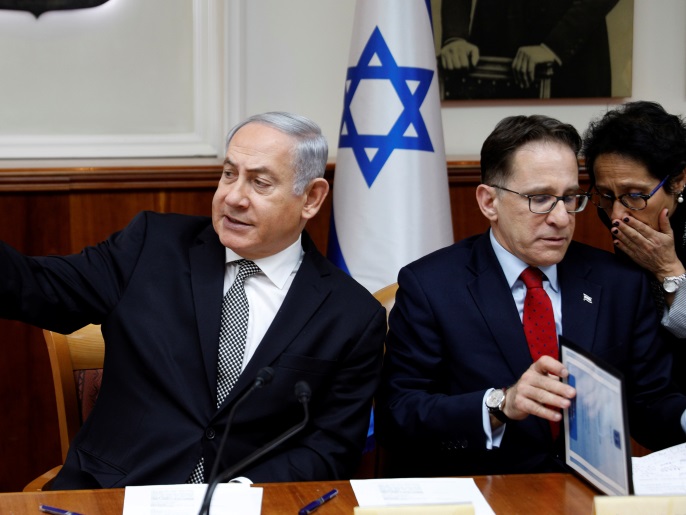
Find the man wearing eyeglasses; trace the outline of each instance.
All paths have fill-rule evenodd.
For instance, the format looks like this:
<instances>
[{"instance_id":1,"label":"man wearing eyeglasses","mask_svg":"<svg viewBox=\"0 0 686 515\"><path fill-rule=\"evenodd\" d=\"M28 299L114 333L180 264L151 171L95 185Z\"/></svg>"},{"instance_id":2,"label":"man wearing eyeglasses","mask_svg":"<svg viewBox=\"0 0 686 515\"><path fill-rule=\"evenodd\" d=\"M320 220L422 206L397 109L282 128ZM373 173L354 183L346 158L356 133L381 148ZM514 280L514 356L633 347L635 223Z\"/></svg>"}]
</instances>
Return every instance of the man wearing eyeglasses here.
<instances>
[{"instance_id":1,"label":"man wearing eyeglasses","mask_svg":"<svg viewBox=\"0 0 686 515\"><path fill-rule=\"evenodd\" d=\"M686 398L670 387L671 357L666 353L657 332L658 324L646 277L638 267L618 262L612 254L572 241L577 213L585 208L589 198L579 188L577 155L581 138L572 126L544 116L517 116L503 119L483 144L481 155L481 183L475 192L480 209L490 223L490 230L428 255L400 270L395 307L391 312L382 382L377 398L377 435L390 451L388 473L394 476L469 475L561 471L564 463L560 433L561 409L569 407L576 390L559 380L569 375L558 357L558 335L562 335L619 369L627 380L631 435L651 449L661 448L685 441Z\"/></svg>"}]
</instances>

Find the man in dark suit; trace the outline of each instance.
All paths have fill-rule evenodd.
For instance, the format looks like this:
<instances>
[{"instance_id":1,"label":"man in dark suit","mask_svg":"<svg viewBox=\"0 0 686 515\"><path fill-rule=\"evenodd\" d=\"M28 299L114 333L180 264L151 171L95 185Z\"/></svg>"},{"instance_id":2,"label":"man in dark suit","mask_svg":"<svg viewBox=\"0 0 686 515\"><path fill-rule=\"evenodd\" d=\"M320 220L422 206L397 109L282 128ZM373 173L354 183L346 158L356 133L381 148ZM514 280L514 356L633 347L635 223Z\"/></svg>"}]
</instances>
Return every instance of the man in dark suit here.
<instances>
[{"instance_id":1,"label":"man in dark suit","mask_svg":"<svg viewBox=\"0 0 686 515\"><path fill-rule=\"evenodd\" d=\"M631 434L645 445L656 449L683 441L686 398L670 387L671 360L658 336L659 327L646 276L638 268L619 262L612 254L572 241L576 213L585 207L588 197L579 190L577 157L581 138L572 126L543 116L519 116L503 119L483 144L481 155L482 182L475 193L481 211L490 223L490 230L419 259L400 271L396 302L390 316L382 380L376 403L377 436L390 451L390 475L465 475L560 471L563 437L557 437L562 408L568 408L576 390L559 380L569 374L556 356L558 333L623 371L627 381ZM552 347L541 356L534 354L523 326L527 288L519 274L530 267L544 274L543 285L551 306Z\"/></svg>"},{"instance_id":2,"label":"man in dark suit","mask_svg":"<svg viewBox=\"0 0 686 515\"><path fill-rule=\"evenodd\" d=\"M212 205L212 218L146 212L138 215L129 226L102 243L71 256L26 258L4 244L0 246L0 315L66 333L90 323L102 323L106 352L102 385L96 406L73 442L65 463L53 486L58 489L113 487L143 484L164 484L206 480L217 458L219 471L225 470L302 420L303 410L294 393L294 384L303 379L311 385L310 420L302 432L238 474L256 482L339 479L350 477L358 463L365 443L372 397L378 381L386 326L385 310L365 289L326 260L303 230L306 222L318 212L329 190L324 174L328 148L319 128L306 118L285 113L269 113L248 118L229 133L223 171ZM238 273L241 258L253 261L260 271L243 282L249 311L240 376L223 401L218 395L218 362L222 300ZM267 365L275 370L272 383L254 392L236 411L224 453L216 456L232 405L253 383L258 371Z\"/></svg>"},{"instance_id":3,"label":"man in dark suit","mask_svg":"<svg viewBox=\"0 0 686 515\"><path fill-rule=\"evenodd\" d=\"M551 98L576 97L609 97L611 93L611 68L606 16L615 6L619 0L443 0L441 9L442 43L440 62L445 70L466 70L476 65L481 56L512 58L512 67L515 80L520 87L527 87L533 82L536 65L550 63L554 66L551 88Z\"/></svg>"}]
</instances>

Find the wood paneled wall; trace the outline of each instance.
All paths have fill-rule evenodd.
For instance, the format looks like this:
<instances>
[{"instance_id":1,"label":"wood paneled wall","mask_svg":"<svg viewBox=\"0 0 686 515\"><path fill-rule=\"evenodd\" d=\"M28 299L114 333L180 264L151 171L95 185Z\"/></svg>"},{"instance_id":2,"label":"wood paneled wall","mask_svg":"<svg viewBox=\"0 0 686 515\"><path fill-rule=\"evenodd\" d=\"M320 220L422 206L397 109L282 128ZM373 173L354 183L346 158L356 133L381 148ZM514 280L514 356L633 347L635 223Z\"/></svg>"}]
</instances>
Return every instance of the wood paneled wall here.
<instances>
[{"instance_id":1,"label":"wood paneled wall","mask_svg":"<svg viewBox=\"0 0 686 515\"><path fill-rule=\"evenodd\" d=\"M144 210L210 215L212 198L220 173L220 167L168 167L164 168L124 168L15 170L0 169L0 239L29 255L77 253L85 246L99 242L126 225L137 212ZM51 372L41 330L18 322L0 320L0 408L2 412L0 419L0 491L20 491L31 479L61 462ZM475 204L474 189L479 181L478 162L450 161L448 165L452 220L456 240L487 229L487 224ZM609 238L597 220L592 208L577 216L576 239L607 249L611 248ZM323 209L308 225L308 229L318 247L324 252L327 244L331 205L331 194ZM333 167L327 171L327 177L333 182Z\"/></svg>"}]
</instances>

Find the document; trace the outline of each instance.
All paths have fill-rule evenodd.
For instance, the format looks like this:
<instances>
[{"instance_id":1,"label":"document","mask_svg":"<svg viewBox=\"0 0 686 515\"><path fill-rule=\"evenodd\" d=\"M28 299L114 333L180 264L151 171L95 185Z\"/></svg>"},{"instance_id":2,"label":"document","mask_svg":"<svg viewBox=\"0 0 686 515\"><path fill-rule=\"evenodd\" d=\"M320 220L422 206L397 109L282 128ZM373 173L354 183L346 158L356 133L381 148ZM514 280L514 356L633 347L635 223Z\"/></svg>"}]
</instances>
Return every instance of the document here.
<instances>
[{"instance_id":1,"label":"document","mask_svg":"<svg viewBox=\"0 0 686 515\"><path fill-rule=\"evenodd\" d=\"M686 495L686 442L678 445L652 453L646 456L632 458L634 493L638 495Z\"/></svg>"},{"instance_id":2,"label":"document","mask_svg":"<svg viewBox=\"0 0 686 515\"><path fill-rule=\"evenodd\" d=\"M123 515L196 515L199 511L208 485L202 484L181 484L179 485L131 486L125 488ZM252 487L248 484L234 483L220 483L215 490L210 509L210 515L233 513L239 513L243 515L260 515L261 511L263 489L259 487Z\"/></svg>"},{"instance_id":3,"label":"document","mask_svg":"<svg viewBox=\"0 0 686 515\"><path fill-rule=\"evenodd\" d=\"M561 360L569 372L566 382L576 388L576 396L571 402L571 406L564 411L565 445L565 460L568 465L602 491L609 495L628 495L632 493L630 451L627 416L623 380L619 373L564 338L560 337Z\"/></svg>"},{"instance_id":4,"label":"document","mask_svg":"<svg viewBox=\"0 0 686 515\"><path fill-rule=\"evenodd\" d=\"M397 479L381 479L351 480L350 482L360 507L398 506L411 505L429 505L473 503L475 515L495 515L490 506L472 478L399 478Z\"/></svg>"}]
</instances>

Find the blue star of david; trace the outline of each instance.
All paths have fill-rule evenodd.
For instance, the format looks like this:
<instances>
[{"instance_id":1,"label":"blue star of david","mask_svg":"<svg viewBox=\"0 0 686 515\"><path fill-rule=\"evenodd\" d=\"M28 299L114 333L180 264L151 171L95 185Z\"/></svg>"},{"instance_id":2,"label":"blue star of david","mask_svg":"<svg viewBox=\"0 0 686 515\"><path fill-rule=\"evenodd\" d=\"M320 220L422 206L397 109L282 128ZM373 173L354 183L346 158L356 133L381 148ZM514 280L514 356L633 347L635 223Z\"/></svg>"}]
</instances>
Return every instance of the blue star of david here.
<instances>
[{"instance_id":1,"label":"blue star of david","mask_svg":"<svg viewBox=\"0 0 686 515\"><path fill-rule=\"evenodd\" d=\"M370 188L394 149L434 151L429 134L420 111L421 106L427 94L435 71L428 69L398 66L378 27L376 27L369 39L356 66L348 68L347 80L351 82L345 96L339 143L339 148L351 148L368 186ZM351 102L361 81L367 79L384 79L390 81L402 104L403 110L393 125L388 134L359 134L350 109ZM417 81L418 85L413 92L407 81ZM370 159L365 149L377 149ZM380 65L369 65L375 55Z\"/></svg>"}]
</instances>

